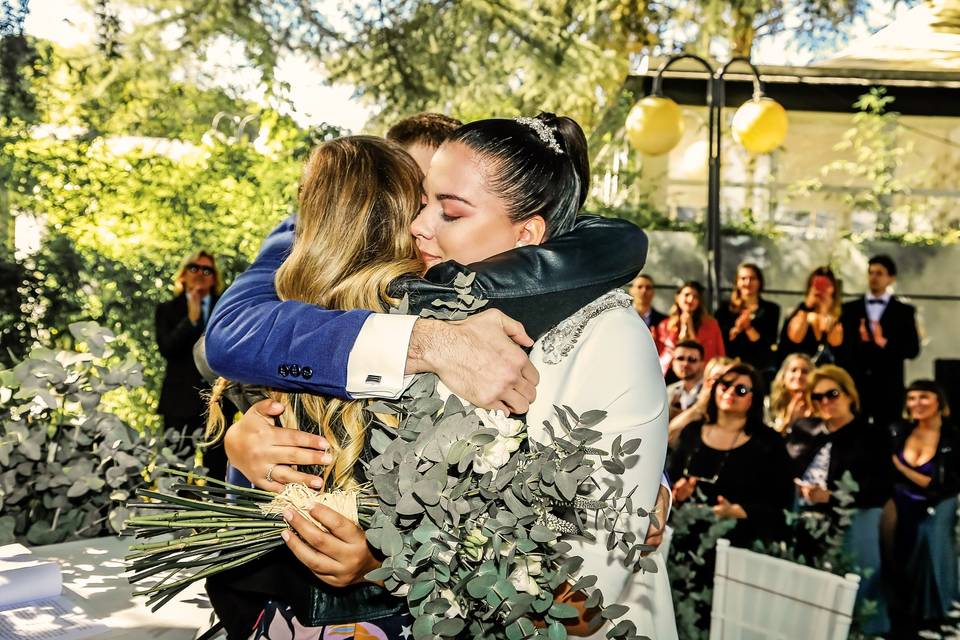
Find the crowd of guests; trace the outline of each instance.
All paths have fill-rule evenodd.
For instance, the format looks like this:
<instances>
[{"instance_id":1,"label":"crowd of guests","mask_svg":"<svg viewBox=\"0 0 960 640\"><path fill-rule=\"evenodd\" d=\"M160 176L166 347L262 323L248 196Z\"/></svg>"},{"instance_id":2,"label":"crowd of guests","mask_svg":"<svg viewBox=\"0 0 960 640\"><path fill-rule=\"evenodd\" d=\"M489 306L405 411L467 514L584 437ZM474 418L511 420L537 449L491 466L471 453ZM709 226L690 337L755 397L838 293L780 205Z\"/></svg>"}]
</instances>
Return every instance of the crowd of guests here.
<instances>
[{"instance_id":1,"label":"crowd of guests","mask_svg":"<svg viewBox=\"0 0 960 640\"><path fill-rule=\"evenodd\" d=\"M808 560L826 552L827 538L814 536L796 527L802 516L832 525L842 536L842 551L862 577L858 601L875 604L860 626L866 634L908 639L934 633L947 621L958 591L955 531L960 480L960 449L944 391L931 379L904 385L904 361L919 354L915 309L890 293L898 271L890 256L879 255L868 261L868 293L841 305L841 284L829 267L816 268L808 277L804 298L780 325L780 306L763 298L764 274L756 264L740 264L733 293L711 315L704 306L701 284L686 281L676 290L673 306L665 316L652 307L654 281L640 274L631 286L635 307L653 332L668 385L671 448L667 465L675 503L704 502L717 518L736 521L725 537L744 548L786 541L796 557ZM675 544L691 546L692 540L675 539ZM703 565L712 579L712 562Z\"/></svg>"}]
</instances>

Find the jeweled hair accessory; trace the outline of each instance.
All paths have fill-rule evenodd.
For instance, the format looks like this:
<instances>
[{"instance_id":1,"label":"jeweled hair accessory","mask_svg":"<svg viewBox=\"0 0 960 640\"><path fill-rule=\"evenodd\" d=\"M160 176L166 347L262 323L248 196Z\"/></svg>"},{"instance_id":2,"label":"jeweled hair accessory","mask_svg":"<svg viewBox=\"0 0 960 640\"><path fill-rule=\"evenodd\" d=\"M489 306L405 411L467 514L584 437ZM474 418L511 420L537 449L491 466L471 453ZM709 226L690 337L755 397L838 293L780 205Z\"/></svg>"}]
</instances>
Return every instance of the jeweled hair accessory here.
<instances>
[{"instance_id":1,"label":"jeweled hair accessory","mask_svg":"<svg viewBox=\"0 0 960 640\"><path fill-rule=\"evenodd\" d=\"M519 123L528 126L533 129L536 134L546 146L556 154L564 154L556 139L552 128L538 118L522 117L517 117L513 119Z\"/></svg>"}]
</instances>

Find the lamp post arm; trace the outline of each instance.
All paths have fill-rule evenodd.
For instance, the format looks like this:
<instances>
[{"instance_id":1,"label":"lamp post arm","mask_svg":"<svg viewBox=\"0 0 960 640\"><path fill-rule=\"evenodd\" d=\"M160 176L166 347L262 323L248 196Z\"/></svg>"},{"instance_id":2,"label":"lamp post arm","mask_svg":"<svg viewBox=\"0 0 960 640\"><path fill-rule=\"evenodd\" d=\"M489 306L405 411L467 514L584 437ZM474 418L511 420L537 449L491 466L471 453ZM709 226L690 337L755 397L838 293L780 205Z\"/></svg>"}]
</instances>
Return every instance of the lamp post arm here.
<instances>
[{"instance_id":1,"label":"lamp post arm","mask_svg":"<svg viewBox=\"0 0 960 640\"><path fill-rule=\"evenodd\" d=\"M697 55L684 53L671 56L660 65L654 78L652 89L652 96L662 97L662 77L664 72L675 63L681 60L688 59L694 60L704 68L711 77L715 74L715 68L705 59ZM712 82L707 82L707 104L712 104Z\"/></svg>"},{"instance_id":2,"label":"lamp post arm","mask_svg":"<svg viewBox=\"0 0 960 640\"><path fill-rule=\"evenodd\" d=\"M758 99L764 95L764 86L757 68L747 56L735 56L728 61L716 72L715 77L722 80L730 67L736 63L741 63L746 65L750 70L753 76L753 98Z\"/></svg>"}]
</instances>

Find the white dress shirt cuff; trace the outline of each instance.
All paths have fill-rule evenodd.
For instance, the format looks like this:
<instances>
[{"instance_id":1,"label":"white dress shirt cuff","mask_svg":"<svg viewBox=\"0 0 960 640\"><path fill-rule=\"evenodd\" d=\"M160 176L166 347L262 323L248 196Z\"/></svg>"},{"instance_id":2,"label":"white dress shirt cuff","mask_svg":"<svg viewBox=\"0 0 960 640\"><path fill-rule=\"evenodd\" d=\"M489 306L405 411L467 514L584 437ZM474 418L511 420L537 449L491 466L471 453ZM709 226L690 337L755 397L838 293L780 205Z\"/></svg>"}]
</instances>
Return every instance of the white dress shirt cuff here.
<instances>
[{"instance_id":1,"label":"white dress shirt cuff","mask_svg":"<svg viewBox=\"0 0 960 640\"><path fill-rule=\"evenodd\" d=\"M368 317L361 329L348 358L346 390L353 398L397 398L409 384L413 376L404 374L410 338L417 316L375 313Z\"/></svg>"}]
</instances>

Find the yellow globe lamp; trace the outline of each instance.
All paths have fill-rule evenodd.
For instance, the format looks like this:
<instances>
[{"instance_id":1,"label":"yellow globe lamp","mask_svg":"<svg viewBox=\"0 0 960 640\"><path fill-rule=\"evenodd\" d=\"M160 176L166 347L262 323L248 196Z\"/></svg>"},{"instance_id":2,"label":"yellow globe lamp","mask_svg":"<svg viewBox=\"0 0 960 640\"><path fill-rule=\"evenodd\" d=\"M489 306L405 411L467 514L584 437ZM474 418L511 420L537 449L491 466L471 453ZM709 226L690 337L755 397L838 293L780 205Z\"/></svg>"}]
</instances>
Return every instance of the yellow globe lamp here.
<instances>
[{"instance_id":1,"label":"yellow globe lamp","mask_svg":"<svg viewBox=\"0 0 960 640\"><path fill-rule=\"evenodd\" d=\"M768 153L779 147L785 139L788 127L788 120L786 112L782 106L771 98L761 96L744 103L736 112L732 121L732 131L735 140L750 152L756 154Z\"/></svg>"},{"instance_id":2,"label":"yellow globe lamp","mask_svg":"<svg viewBox=\"0 0 960 640\"><path fill-rule=\"evenodd\" d=\"M647 96L634 105L627 118L625 127L628 140L634 148L648 155L661 155L675 147L684 134L684 123L680 107L670 98L659 96Z\"/></svg>"}]
</instances>

